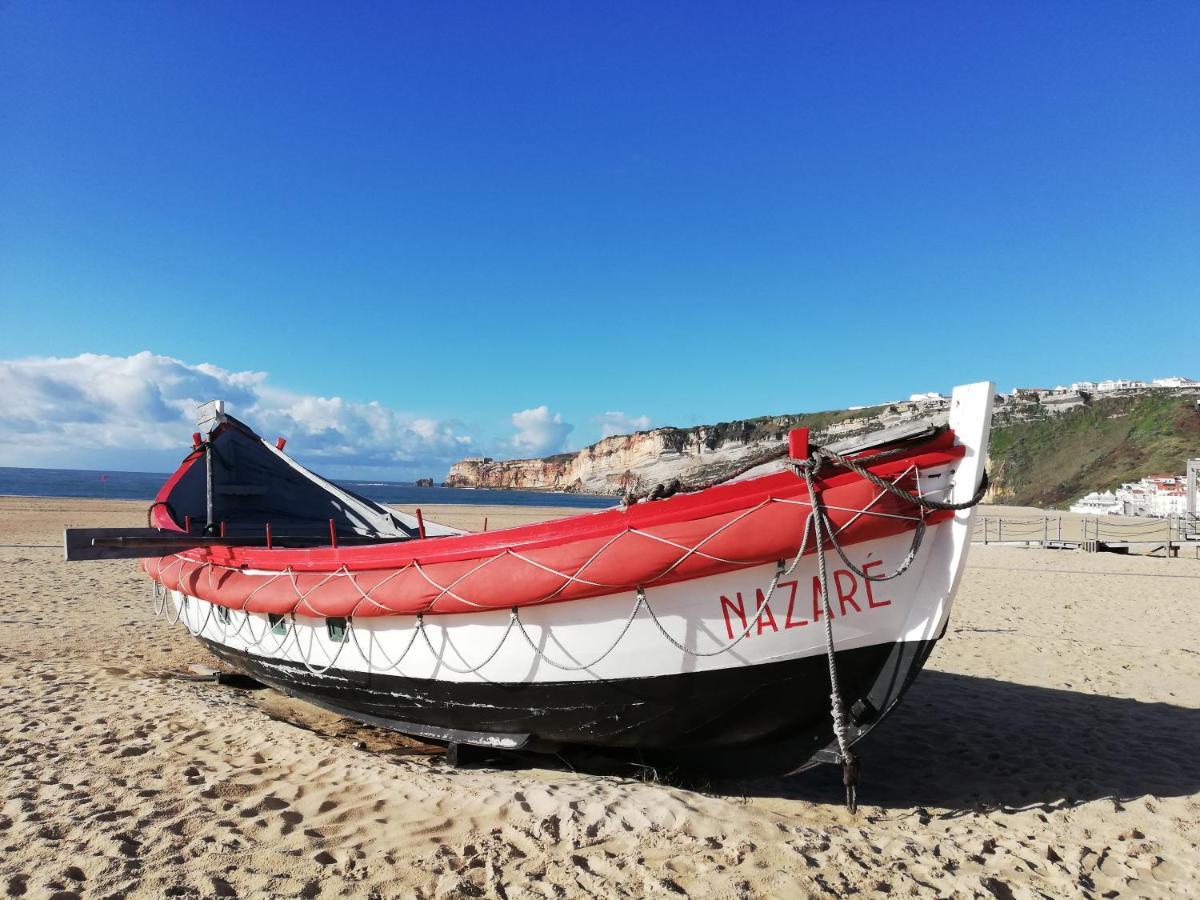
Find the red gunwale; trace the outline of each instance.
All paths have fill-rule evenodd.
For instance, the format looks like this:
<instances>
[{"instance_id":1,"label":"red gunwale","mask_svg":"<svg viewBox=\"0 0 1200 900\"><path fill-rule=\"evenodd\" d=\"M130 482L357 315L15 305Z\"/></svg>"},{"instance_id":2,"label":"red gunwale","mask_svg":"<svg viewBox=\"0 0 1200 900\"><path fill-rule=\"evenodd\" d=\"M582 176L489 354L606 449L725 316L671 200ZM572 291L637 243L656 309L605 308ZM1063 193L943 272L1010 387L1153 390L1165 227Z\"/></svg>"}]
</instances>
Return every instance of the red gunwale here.
<instances>
[{"instance_id":1,"label":"red gunwale","mask_svg":"<svg viewBox=\"0 0 1200 900\"><path fill-rule=\"evenodd\" d=\"M789 500L808 495L804 481L788 470L663 500L494 531L359 547L302 549L296 548L222 547L198 548L179 555L196 562L207 562L224 567L263 571L330 572L345 567L356 572L398 568L416 560L422 565L475 559L510 550L529 551L569 544L575 541L608 537L629 529L644 529L739 511L771 499ZM912 454L871 466L871 471L885 478L894 478L914 466L919 470L945 465L963 456L965 448L953 444L953 434L947 430L913 449ZM816 481L823 492L860 482L860 476L847 470ZM931 524L946 516L935 514L925 518ZM173 479L195 461L190 456Z\"/></svg>"}]
</instances>

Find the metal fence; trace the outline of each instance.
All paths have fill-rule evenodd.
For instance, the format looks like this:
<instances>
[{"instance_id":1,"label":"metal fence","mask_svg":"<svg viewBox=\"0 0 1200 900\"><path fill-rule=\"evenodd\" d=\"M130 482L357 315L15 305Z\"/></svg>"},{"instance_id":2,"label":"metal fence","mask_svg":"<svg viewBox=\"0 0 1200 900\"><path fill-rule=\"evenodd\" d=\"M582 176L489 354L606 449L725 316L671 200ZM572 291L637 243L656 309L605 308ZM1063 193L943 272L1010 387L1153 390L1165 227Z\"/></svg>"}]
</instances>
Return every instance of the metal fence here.
<instances>
[{"instance_id":1,"label":"metal fence","mask_svg":"<svg viewBox=\"0 0 1200 900\"><path fill-rule=\"evenodd\" d=\"M1192 513L1179 516L1137 519L1102 516L1086 517L1055 515L1029 516L1009 516L981 515L976 517L972 541L985 544L1019 544L1068 549L1106 550L1163 547L1169 555L1177 551L1181 545L1200 544L1200 518Z\"/></svg>"}]
</instances>

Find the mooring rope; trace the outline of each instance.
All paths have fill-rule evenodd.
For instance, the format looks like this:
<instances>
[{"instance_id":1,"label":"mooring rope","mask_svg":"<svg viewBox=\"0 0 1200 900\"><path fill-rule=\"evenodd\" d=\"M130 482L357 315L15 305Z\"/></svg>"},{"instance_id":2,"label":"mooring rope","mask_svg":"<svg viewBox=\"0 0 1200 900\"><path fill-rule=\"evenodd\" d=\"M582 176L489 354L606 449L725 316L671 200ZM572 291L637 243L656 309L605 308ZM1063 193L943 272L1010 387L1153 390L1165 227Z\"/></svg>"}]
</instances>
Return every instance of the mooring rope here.
<instances>
[{"instance_id":1,"label":"mooring rope","mask_svg":"<svg viewBox=\"0 0 1200 900\"><path fill-rule=\"evenodd\" d=\"M814 484L813 475L816 465L809 463L798 463L797 468L806 482L813 505L813 510L810 516L816 537L816 557L820 596L824 613L824 632L828 670L831 688L830 700L834 734L838 746L848 809L853 813L857 811L858 760L851 751L845 719L845 706L841 693L838 677L833 629L833 615L829 595L824 546L824 514L820 507L820 499Z\"/></svg>"}]
</instances>

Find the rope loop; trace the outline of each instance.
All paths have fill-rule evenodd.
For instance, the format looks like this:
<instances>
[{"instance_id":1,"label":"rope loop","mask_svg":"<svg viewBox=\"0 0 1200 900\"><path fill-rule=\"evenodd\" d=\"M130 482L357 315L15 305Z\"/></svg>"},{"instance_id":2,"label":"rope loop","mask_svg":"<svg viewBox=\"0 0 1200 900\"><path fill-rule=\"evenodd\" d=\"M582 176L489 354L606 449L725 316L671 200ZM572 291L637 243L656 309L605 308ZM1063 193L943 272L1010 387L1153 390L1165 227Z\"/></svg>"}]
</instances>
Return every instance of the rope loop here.
<instances>
[{"instance_id":1,"label":"rope loop","mask_svg":"<svg viewBox=\"0 0 1200 900\"><path fill-rule=\"evenodd\" d=\"M822 447L813 447L810 458L814 465L805 466L808 460L793 463L799 472L807 471L814 475L823 459L854 472L878 488L887 492L900 499L929 510L959 511L977 506L986 494L990 485L987 470L983 471L980 483L976 491L970 499L956 503L936 500L908 491L872 472L866 465L880 461L893 453L875 455L857 460L853 460Z\"/></svg>"}]
</instances>

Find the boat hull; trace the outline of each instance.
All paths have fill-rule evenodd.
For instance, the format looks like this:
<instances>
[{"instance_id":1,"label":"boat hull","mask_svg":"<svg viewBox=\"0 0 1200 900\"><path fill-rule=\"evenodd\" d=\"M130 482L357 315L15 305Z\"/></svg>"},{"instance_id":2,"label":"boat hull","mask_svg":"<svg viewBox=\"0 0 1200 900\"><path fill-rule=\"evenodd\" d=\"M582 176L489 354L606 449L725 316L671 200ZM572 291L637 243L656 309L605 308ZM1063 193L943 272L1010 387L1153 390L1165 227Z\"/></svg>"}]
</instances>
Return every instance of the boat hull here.
<instances>
[{"instance_id":1,"label":"boat hull","mask_svg":"<svg viewBox=\"0 0 1200 900\"><path fill-rule=\"evenodd\" d=\"M432 740L541 751L576 746L664 751L701 761L708 770L742 766L747 750L765 757L782 773L833 758L828 661L821 655L749 667L640 678L538 683L457 682L335 669L317 676L303 666L232 649L214 640L203 639L210 650L223 661L269 686L354 719ZM937 640L920 640L861 647L836 653L839 678L851 721L851 740L856 742L893 709L916 676ZM765 764L756 759L753 769L762 773Z\"/></svg>"}]
</instances>

